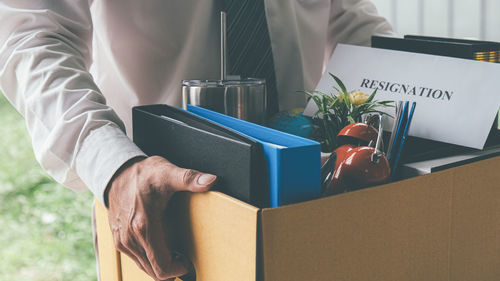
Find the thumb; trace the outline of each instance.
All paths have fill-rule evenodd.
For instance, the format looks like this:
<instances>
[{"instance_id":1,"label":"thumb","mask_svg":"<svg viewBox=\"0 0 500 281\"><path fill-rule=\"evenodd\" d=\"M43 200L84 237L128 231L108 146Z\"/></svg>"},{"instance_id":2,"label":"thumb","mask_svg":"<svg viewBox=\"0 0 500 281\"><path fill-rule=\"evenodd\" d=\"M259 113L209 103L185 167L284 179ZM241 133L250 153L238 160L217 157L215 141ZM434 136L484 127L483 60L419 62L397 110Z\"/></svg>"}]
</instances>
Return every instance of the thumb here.
<instances>
[{"instance_id":1,"label":"thumb","mask_svg":"<svg viewBox=\"0 0 500 281\"><path fill-rule=\"evenodd\" d=\"M203 192L208 191L215 183L217 179L215 175L204 173L191 169L186 169L175 166L170 169L168 173L168 178L166 182L168 183L170 188L174 191L180 191Z\"/></svg>"}]
</instances>

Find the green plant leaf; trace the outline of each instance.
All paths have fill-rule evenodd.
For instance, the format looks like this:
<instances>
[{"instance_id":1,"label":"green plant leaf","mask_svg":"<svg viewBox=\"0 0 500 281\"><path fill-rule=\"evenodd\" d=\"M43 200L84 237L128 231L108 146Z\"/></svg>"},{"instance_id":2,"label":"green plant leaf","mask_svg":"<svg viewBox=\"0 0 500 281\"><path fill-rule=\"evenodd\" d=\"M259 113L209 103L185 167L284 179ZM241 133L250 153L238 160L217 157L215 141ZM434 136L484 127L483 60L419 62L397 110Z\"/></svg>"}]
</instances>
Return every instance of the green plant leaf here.
<instances>
[{"instance_id":1,"label":"green plant leaf","mask_svg":"<svg viewBox=\"0 0 500 281\"><path fill-rule=\"evenodd\" d=\"M335 93L331 93L332 98L334 96L338 96L339 94L343 94L341 90L334 86L331 87L337 91L336 95Z\"/></svg>"},{"instance_id":2,"label":"green plant leaf","mask_svg":"<svg viewBox=\"0 0 500 281\"><path fill-rule=\"evenodd\" d=\"M360 104L362 105L355 106L353 110L353 113L356 112L360 114L362 114L366 109L369 105L370 104Z\"/></svg>"},{"instance_id":3,"label":"green plant leaf","mask_svg":"<svg viewBox=\"0 0 500 281\"><path fill-rule=\"evenodd\" d=\"M335 109L338 105L340 101L340 99L336 98L332 99L332 102L330 103L328 108L330 112L331 110L335 111Z\"/></svg>"},{"instance_id":4,"label":"green plant leaf","mask_svg":"<svg viewBox=\"0 0 500 281\"><path fill-rule=\"evenodd\" d=\"M348 93L344 93L344 95L343 100L346 107L346 111L349 112L351 111L351 104L350 102L349 95Z\"/></svg>"},{"instance_id":5,"label":"green plant leaf","mask_svg":"<svg viewBox=\"0 0 500 281\"><path fill-rule=\"evenodd\" d=\"M316 91L311 91L308 93L317 94L318 94L322 96L329 96L329 95L320 91L314 90Z\"/></svg>"},{"instance_id":6,"label":"green plant leaf","mask_svg":"<svg viewBox=\"0 0 500 281\"><path fill-rule=\"evenodd\" d=\"M328 97L326 96L322 96L322 102L321 100L322 110L325 113L329 112L328 111L327 107L328 103Z\"/></svg>"},{"instance_id":7,"label":"green plant leaf","mask_svg":"<svg viewBox=\"0 0 500 281\"><path fill-rule=\"evenodd\" d=\"M356 116L360 115L360 110L359 112L360 106L353 106L353 108L350 114L352 116Z\"/></svg>"},{"instance_id":8,"label":"green plant leaf","mask_svg":"<svg viewBox=\"0 0 500 281\"><path fill-rule=\"evenodd\" d=\"M376 94L378 89L375 89L371 95L369 97L364 103L368 103L372 102L372 101Z\"/></svg>"},{"instance_id":9,"label":"green plant leaf","mask_svg":"<svg viewBox=\"0 0 500 281\"><path fill-rule=\"evenodd\" d=\"M314 101L318 108L314 115L315 127L314 138L326 145L327 149L334 150L337 146L337 142L336 137L340 129L347 125L361 120L361 115L368 113L376 113L387 114L378 110L377 107L386 107L391 105L392 101L373 101L378 90L374 90L364 103L360 105L351 104L349 97L350 93L348 92L346 87L340 79L331 73L328 74L337 82L339 88L332 86L337 93L333 91L327 94L319 91L297 91L305 94Z\"/></svg>"},{"instance_id":10,"label":"green plant leaf","mask_svg":"<svg viewBox=\"0 0 500 281\"><path fill-rule=\"evenodd\" d=\"M302 90L301 91L297 91L295 92L304 94L308 95L310 97L316 96L314 94L308 91Z\"/></svg>"},{"instance_id":11,"label":"green plant leaf","mask_svg":"<svg viewBox=\"0 0 500 281\"><path fill-rule=\"evenodd\" d=\"M338 77L331 73L329 73L332 78L334 79L341 89L343 93L348 95L349 94L344 84Z\"/></svg>"},{"instance_id":12,"label":"green plant leaf","mask_svg":"<svg viewBox=\"0 0 500 281\"><path fill-rule=\"evenodd\" d=\"M394 103L394 101L388 100L386 101L375 101L378 103L383 105L387 105L393 103Z\"/></svg>"},{"instance_id":13,"label":"green plant leaf","mask_svg":"<svg viewBox=\"0 0 500 281\"><path fill-rule=\"evenodd\" d=\"M381 105L383 107L395 107L395 105L393 103L395 102L391 101L380 101L382 102L377 102L377 104Z\"/></svg>"}]
</instances>

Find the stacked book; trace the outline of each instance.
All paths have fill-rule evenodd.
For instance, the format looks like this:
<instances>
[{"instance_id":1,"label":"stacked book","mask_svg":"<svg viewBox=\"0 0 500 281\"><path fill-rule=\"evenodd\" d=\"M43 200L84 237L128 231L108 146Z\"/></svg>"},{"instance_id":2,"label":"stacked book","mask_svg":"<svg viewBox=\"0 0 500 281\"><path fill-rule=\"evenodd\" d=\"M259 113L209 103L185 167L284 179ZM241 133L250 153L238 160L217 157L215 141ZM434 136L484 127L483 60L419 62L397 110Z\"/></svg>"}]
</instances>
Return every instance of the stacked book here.
<instances>
[{"instance_id":1,"label":"stacked book","mask_svg":"<svg viewBox=\"0 0 500 281\"><path fill-rule=\"evenodd\" d=\"M321 194L320 171L320 144L311 140L288 134L188 104L187 111L166 105L158 104L133 107L133 140L147 155L158 155L167 159L175 165L217 175L216 190L258 207L271 208L319 198Z\"/></svg>"},{"instance_id":2,"label":"stacked book","mask_svg":"<svg viewBox=\"0 0 500 281\"><path fill-rule=\"evenodd\" d=\"M412 52L452 57L475 60L489 62L500 63L500 42L473 40L449 38L411 35L406 35L402 38L377 36L372 36L372 47L379 48Z\"/></svg>"}]
</instances>

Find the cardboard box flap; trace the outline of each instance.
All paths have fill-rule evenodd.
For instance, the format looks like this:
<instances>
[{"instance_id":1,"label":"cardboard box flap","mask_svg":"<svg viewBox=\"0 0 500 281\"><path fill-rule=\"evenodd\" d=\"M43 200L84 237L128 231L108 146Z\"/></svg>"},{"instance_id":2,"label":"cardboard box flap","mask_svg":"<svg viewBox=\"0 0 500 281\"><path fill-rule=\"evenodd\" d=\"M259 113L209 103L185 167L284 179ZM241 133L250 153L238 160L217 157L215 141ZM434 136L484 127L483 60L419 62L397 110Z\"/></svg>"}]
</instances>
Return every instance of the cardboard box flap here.
<instances>
[{"instance_id":1,"label":"cardboard box flap","mask_svg":"<svg viewBox=\"0 0 500 281\"><path fill-rule=\"evenodd\" d=\"M380 280L425 280L427 276L434 276L436 280L447 280L450 209L452 188L449 184L452 180L453 174L448 171L396 183L299 204L273 209L262 210L262 245L264 280L347 280L351 281Z\"/></svg>"},{"instance_id":2,"label":"cardboard box flap","mask_svg":"<svg viewBox=\"0 0 500 281\"><path fill-rule=\"evenodd\" d=\"M176 241L182 241L183 249L194 263L197 273L197 280L201 281L208 280L218 280L222 281L247 280L256 281L257 233L257 220L259 209L229 196L218 192L208 192L199 194L181 193L176 195L170 207L176 209L176 214L182 214L178 219L178 236Z\"/></svg>"},{"instance_id":3,"label":"cardboard box flap","mask_svg":"<svg viewBox=\"0 0 500 281\"><path fill-rule=\"evenodd\" d=\"M257 220L259 209L219 192L195 193L178 193L170 200L167 220L170 229L175 231L168 233L172 235L170 247L187 254L195 266L198 281L216 280L227 281L241 280L256 281L257 233ZM108 224L107 211L96 201L99 241L99 250L101 270L101 277L105 276L105 280L130 281L152 281L153 279L139 269L131 259L115 250Z\"/></svg>"}]
</instances>

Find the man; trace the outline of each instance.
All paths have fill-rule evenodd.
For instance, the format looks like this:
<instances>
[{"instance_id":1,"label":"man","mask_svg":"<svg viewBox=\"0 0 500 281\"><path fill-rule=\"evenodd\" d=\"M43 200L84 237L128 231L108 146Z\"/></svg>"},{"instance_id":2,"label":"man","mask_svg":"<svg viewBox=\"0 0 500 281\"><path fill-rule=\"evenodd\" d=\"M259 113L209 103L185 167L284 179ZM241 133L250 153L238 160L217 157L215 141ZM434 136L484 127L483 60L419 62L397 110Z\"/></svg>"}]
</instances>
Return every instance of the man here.
<instances>
[{"instance_id":1,"label":"man","mask_svg":"<svg viewBox=\"0 0 500 281\"><path fill-rule=\"evenodd\" d=\"M180 82L184 79L217 79L219 71L219 11L228 9L228 29L231 19L240 30L233 29L234 34L248 34L263 35L262 40L272 52L267 70L275 68L268 79L282 110L305 106L305 97L295 94L295 90L315 88L337 42L367 45L372 34L392 34L391 26L376 13L375 7L367 0L167 0L38 0L2 0L0 4L0 43L0 87L6 96L25 118L31 136L36 157L46 171L59 182L76 191L91 190L99 200L109 208L109 218L117 249L131 257L141 268L158 281L186 274L191 266L186 257L168 251L161 216L171 195L182 190L201 192L208 190L216 181L216 176L177 167L161 157L148 157L124 134L131 131L131 108L136 105L162 103L180 106ZM267 27L256 32L249 27L254 17L257 25Z\"/></svg>"}]
</instances>

